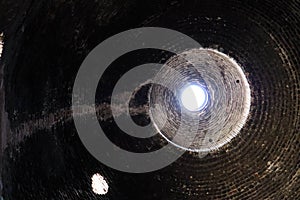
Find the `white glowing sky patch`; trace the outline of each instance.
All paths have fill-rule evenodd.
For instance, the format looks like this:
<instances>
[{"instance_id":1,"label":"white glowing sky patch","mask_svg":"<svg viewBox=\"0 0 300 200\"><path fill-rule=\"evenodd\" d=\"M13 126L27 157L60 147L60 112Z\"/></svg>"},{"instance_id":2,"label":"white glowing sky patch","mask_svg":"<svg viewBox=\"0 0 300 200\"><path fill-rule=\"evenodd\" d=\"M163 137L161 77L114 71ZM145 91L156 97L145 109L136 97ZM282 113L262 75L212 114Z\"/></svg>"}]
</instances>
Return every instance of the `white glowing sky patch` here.
<instances>
[{"instance_id":1,"label":"white glowing sky patch","mask_svg":"<svg viewBox=\"0 0 300 200\"><path fill-rule=\"evenodd\" d=\"M92 188L94 193L99 195L103 195L107 194L109 188L108 184L104 178L104 177L97 173L93 175L91 179L92 179Z\"/></svg>"},{"instance_id":2,"label":"white glowing sky patch","mask_svg":"<svg viewBox=\"0 0 300 200\"><path fill-rule=\"evenodd\" d=\"M184 107L190 111L198 111L202 109L205 105L207 102L207 93L205 90L205 89L198 85L189 85L191 86L187 86L183 91L181 95L181 101Z\"/></svg>"}]
</instances>

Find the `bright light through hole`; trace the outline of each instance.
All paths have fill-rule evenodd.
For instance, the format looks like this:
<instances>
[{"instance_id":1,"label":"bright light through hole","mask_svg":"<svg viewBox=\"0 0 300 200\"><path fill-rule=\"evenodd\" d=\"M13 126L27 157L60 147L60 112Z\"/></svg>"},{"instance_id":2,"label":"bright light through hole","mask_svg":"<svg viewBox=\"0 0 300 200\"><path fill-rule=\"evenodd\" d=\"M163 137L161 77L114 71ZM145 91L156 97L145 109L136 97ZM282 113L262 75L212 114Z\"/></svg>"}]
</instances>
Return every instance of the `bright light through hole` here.
<instances>
[{"instance_id":1,"label":"bright light through hole","mask_svg":"<svg viewBox=\"0 0 300 200\"><path fill-rule=\"evenodd\" d=\"M105 180L104 177L97 173L98 174L94 174L92 178L92 188L94 193L100 195L104 195L108 192L108 188L109 188L108 184Z\"/></svg>"},{"instance_id":2,"label":"bright light through hole","mask_svg":"<svg viewBox=\"0 0 300 200\"><path fill-rule=\"evenodd\" d=\"M186 87L185 87L181 95L181 102L182 104L187 110L192 111L198 111L204 108L207 103L208 96L206 90L202 87L199 85L190 85Z\"/></svg>"}]
</instances>

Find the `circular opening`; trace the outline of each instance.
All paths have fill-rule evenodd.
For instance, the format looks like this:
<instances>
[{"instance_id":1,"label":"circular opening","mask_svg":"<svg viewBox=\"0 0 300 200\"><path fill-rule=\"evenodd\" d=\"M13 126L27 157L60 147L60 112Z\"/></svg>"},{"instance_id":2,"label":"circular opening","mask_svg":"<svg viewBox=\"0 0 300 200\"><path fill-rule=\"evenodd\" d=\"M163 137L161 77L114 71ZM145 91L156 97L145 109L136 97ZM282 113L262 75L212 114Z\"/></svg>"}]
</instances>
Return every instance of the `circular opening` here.
<instances>
[{"instance_id":1,"label":"circular opening","mask_svg":"<svg viewBox=\"0 0 300 200\"><path fill-rule=\"evenodd\" d=\"M206 106L207 102L207 91L202 87L200 85L192 84L193 85L189 85L184 88L182 93L181 94L181 102L185 109L186 108L188 110L193 112L198 111L202 109Z\"/></svg>"},{"instance_id":2,"label":"circular opening","mask_svg":"<svg viewBox=\"0 0 300 200\"><path fill-rule=\"evenodd\" d=\"M213 49L204 49L192 49L170 58L164 66L160 70L155 79L160 81L163 87L158 84L152 86L149 96L149 102L150 108L149 115L158 132L169 142L175 146L188 151L207 153L220 148L224 145L230 142L233 138L237 136L246 122L250 111L251 101L251 90L247 79L240 65L232 58L225 54ZM176 94L177 101L171 98ZM240 84L235 83L238 79ZM172 73L175 71L180 73Z\"/></svg>"}]
</instances>

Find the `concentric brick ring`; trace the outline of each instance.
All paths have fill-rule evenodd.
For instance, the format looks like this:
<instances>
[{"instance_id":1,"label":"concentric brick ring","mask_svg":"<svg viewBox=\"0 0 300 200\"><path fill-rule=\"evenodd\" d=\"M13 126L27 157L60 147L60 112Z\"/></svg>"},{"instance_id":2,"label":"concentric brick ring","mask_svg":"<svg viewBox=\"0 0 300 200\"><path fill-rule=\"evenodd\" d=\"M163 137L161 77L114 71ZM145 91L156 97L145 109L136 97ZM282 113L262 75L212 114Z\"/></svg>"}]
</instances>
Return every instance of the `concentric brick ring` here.
<instances>
[{"instance_id":1,"label":"concentric brick ring","mask_svg":"<svg viewBox=\"0 0 300 200\"><path fill-rule=\"evenodd\" d=\"M159 132L170 142L177 146L186 150L198 152L207 152L218 149L228 142L237 135L245 123L250 109L251 100L250 87L241 67L232 59L228 56L213 49L192 49L175 56L171 58L162 68L156 77L157 80L161 80L167 87L159 85L154 85L149 93L150 105L150 115L151 119L156 125ZM182 89L186 85L192 83L201 85L208 91L209 97L208 102L205 108L196 112L191 112L182 108L179 99ZM180 121L182 115L197 115L199 120L198 132L191 146L186 146L186 140L190 142L190 135L186 129L186 136L175 139L174 137L180 124L186 124L188 128L189 121ZM180 73L180 77L173 75L170 69L174 69ZM167 116L167 122L160 117L165 115ZM154 109L158 105L165 109ZM169 89L175 90L174 94Z\"/></svg>"}]
</instances>

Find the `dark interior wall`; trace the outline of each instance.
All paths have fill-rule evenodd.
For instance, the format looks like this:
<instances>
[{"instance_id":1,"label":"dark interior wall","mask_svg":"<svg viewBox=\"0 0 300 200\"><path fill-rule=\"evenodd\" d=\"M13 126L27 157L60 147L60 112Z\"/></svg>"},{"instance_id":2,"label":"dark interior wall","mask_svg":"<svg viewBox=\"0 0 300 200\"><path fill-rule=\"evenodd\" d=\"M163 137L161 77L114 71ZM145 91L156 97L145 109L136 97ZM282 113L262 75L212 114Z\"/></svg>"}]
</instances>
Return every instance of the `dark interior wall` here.
<instances>
[{"instance_id":1,"label":"dark interior wall","mask_svg":"<svg viewBox=\"0 0 300 200\"><path fill-rule=\"evenodd\" d=\"M3 123L9 123L9 131L5 131L1 125L1 134L6 133L9 140L5 151L2 175L4 199L173 199L261 199L269 197L271 199L299 199L300 125L300 107L299 98L300 92L299 65L300 6L298 1L148 1L102 0L72 1L24 0L16 1L2 0L0 4L0 31L4 32L4 50L1 60L1 68L4 74L4 85L1 102L8 114L8 119L0 118ZM215 48L235 58L244 68L250 83L253 97L250 117L240 136L219 151L199 160L197 155L187 154L171 166L159 171L141 175L121 173L104 166L92 157L85 149L78 138L70 113L72 87L77 71L85 57L94 47L107 38L122 31L141 26L158 26L174 29L190 35L205 47ZM110 192L105 196L96 196L90 189L90 176L99 171L106 177L110 185ZM103 83L111 87L114 79L120 75L122 70L117 65L114 72L103 79ZM120 131L108 121L103 121L103 125L115 135ZM101 97L110 96L109 91L102 91Z\"/></svg>"}]
</instances>

